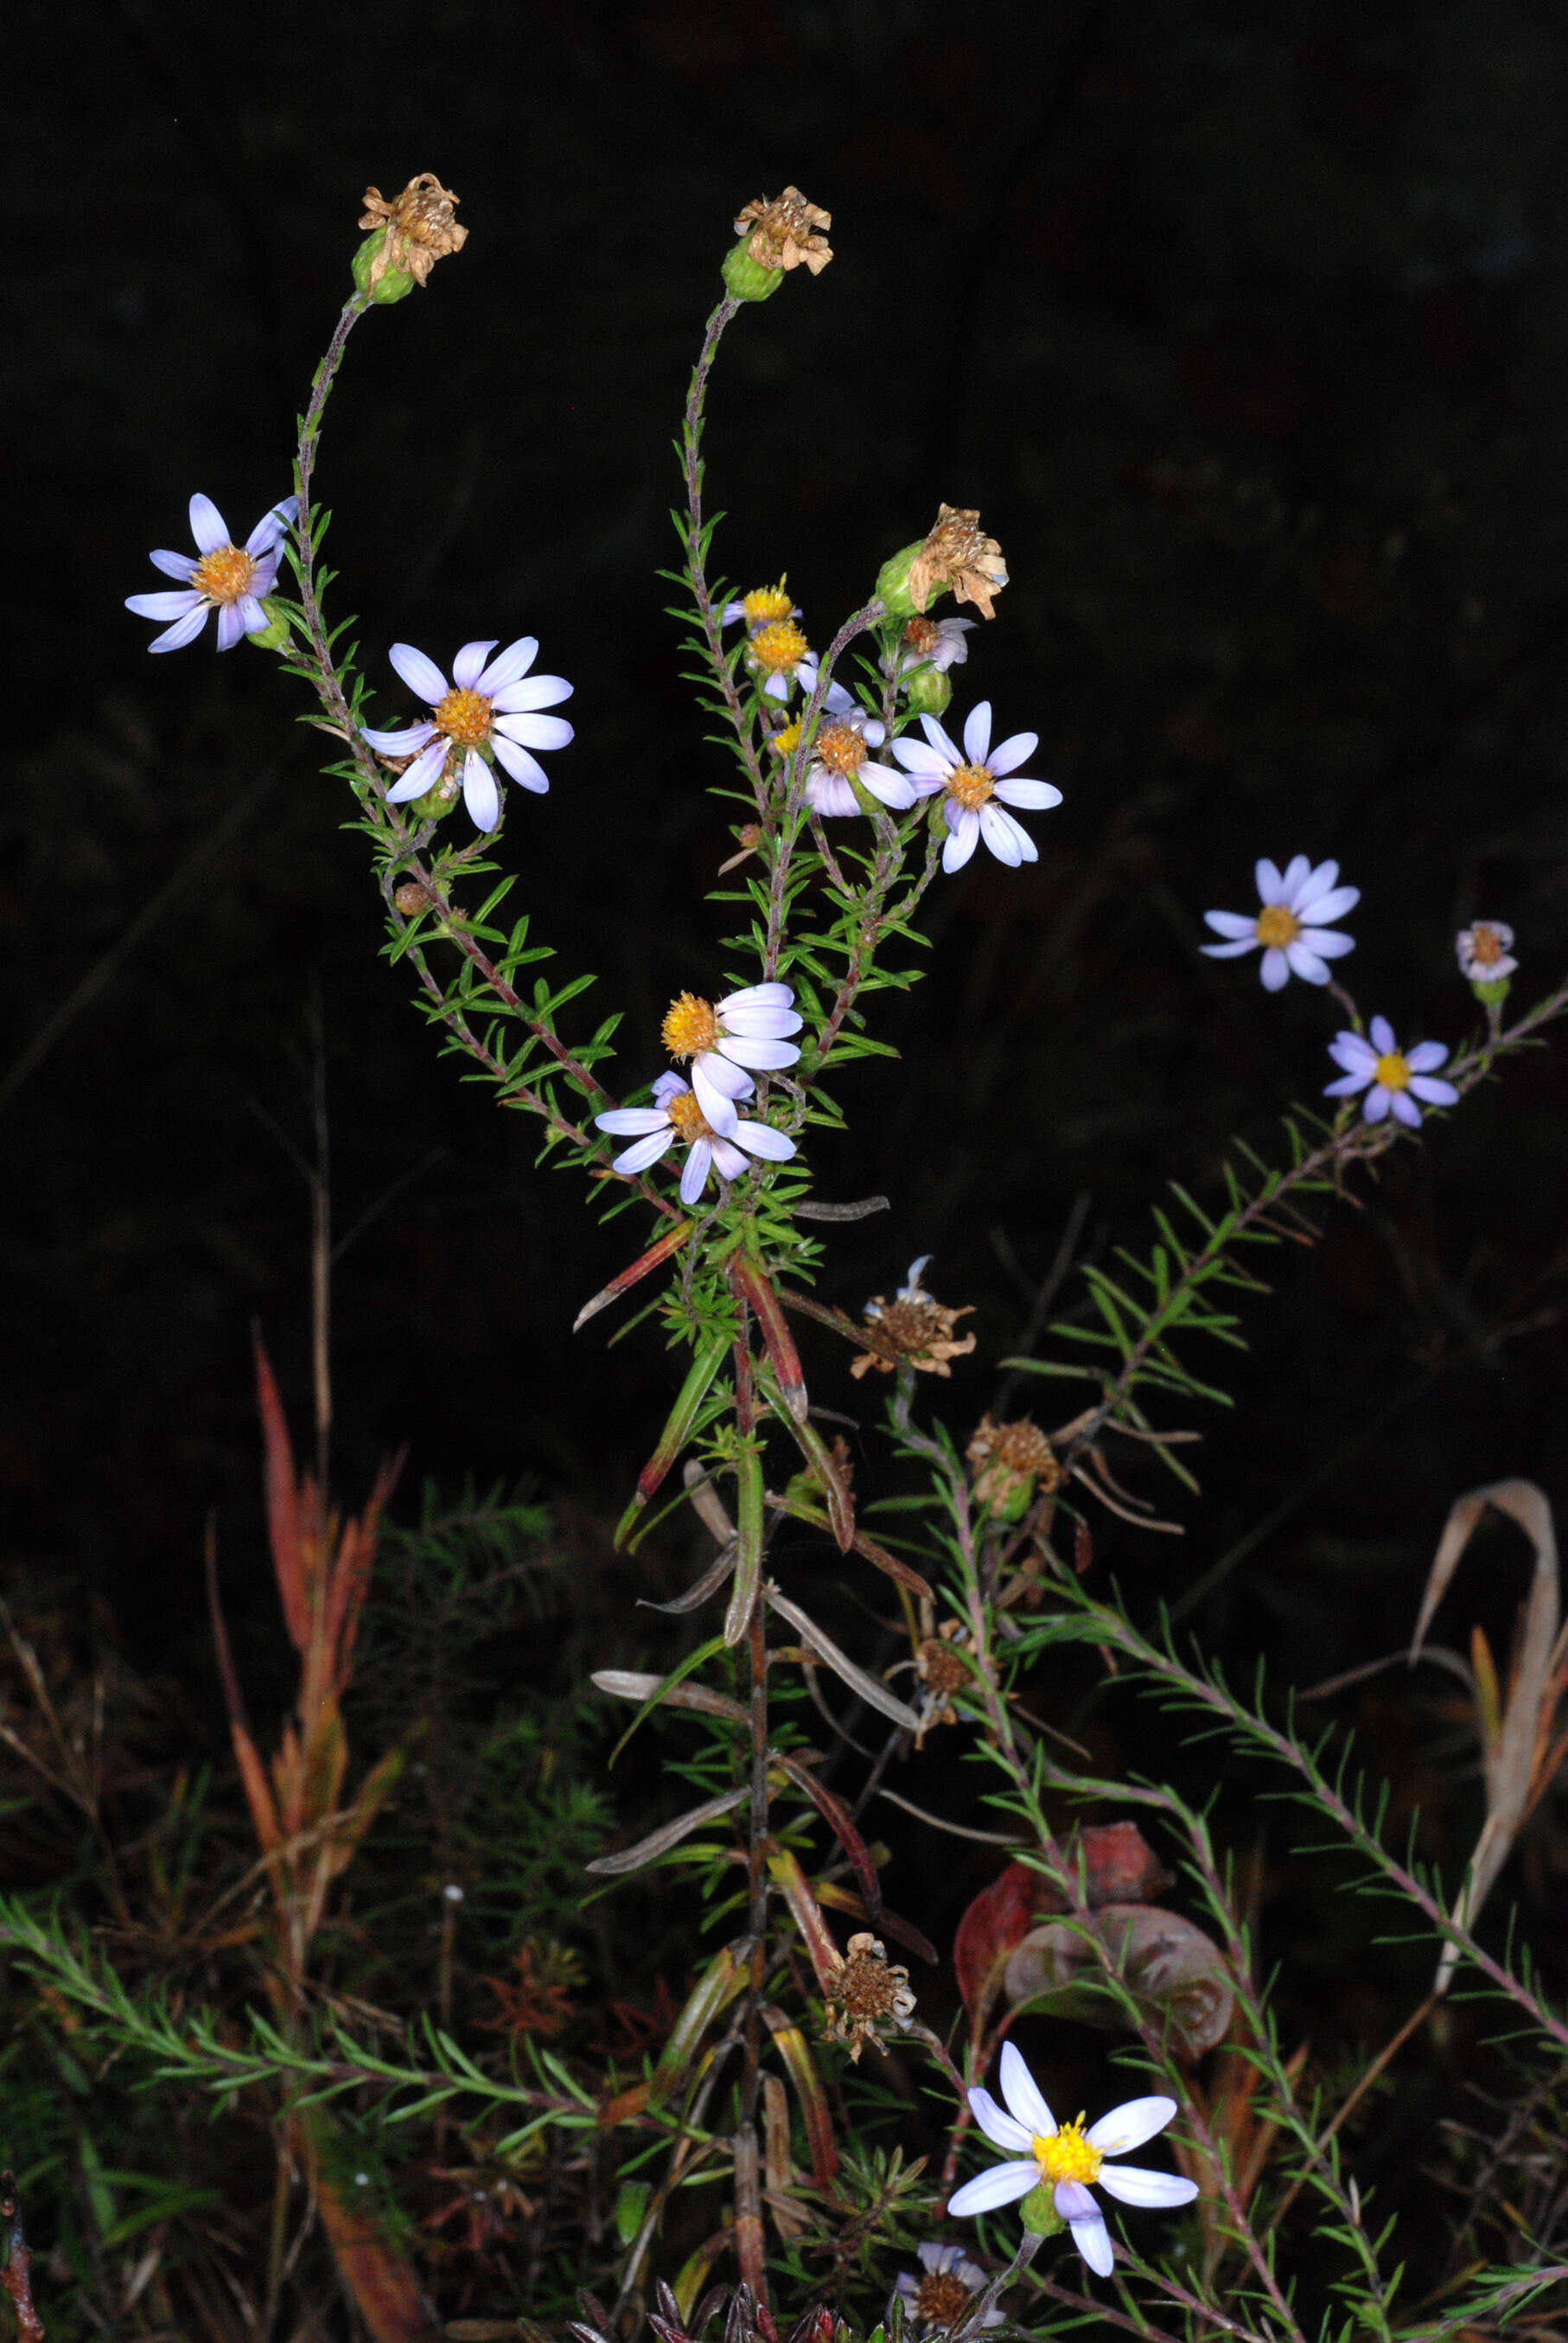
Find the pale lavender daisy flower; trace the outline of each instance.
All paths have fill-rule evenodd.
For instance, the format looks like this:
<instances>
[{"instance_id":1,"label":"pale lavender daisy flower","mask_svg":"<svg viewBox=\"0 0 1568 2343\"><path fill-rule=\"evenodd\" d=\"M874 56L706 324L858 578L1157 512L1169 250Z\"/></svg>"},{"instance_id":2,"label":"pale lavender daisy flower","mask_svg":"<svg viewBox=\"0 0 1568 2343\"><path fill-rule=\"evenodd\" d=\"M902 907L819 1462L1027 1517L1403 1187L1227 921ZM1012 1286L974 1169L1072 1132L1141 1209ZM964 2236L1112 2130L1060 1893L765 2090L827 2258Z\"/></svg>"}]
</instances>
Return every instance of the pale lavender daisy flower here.
<instances>
[{"instance_id":1,"label":"pale lavender daisy flower","mask_svg":"<svg viewBox=\"0 0 1568 2343\"><path fill-rule=\"evenodd\" d=\"M945 674L954 664L966 663L968 655L967 635L979 622L954 616L937 620L918 614L903 626L896 656L898 674L905 675L917 669L929 669Z\"/></svg>"},{"instance_id":2,"label":"pale lavender daisy flower","mask_svg":"<svg viewBox=\"0 0 1568 2343\"><path fill-rule=\"evenodd\" d=\"M195 557L170 550L156 550L148 557L160 572L181 582L181 591L134 595L126 598L126 608L148 619L174 621L147 646L153 653L172 651L189 644L203 630L209 610L217 611L216 647L221 652L234 647L245 634L262 634L272 622L261 604L274 586L281 558L281 543L297 511L297 498L289 496L268 510L241 548L232 542L226 522L210 498L197 493L189 501L189 521L197 553Z\"/></svg>"},{"instance_id":3,"label":"pale lavender daisy flower","mask_svg":"<svg viewBox=\"0 0 1568 2343\"><path fill-rule=\"evenodd\" d=\"M433 709L433 717L399 732L360 728L374 752L390 759L415 758L387 791L387 803L397 804L423 797L439 781L449 758L459 759L464 801L477 829L491 831L500 820L500 795L486 749L516 782L537 794L548 791L549 780L530 750L560 749L574 739L574 729L567 720L538 712L568 699L574 687L559 677L528 675L538 648L536 638L520 638L498 653L496 640L468 642L454 660L452 686L426 654L405 643L393 644L387 656L405 685Z\"/></svg>"},{"instance_id":4,"label":"pale lavender daisy flower","mask_svg":"<svg viewBox=\"0 0 1568 2343\"><path fill-rule=\"evenodd\" d=\"M1325 1096L1344 1097L1366 1091L1362 1111L1366 1121L1376 1124L1391 1113L1407 1128L1416 1129L1422 1119L1418 1099L1429 1105L1453 1106L1460 1092L1450 1081L1433 1078L1451 1053L1446 1046L1432 1041L1420 1042L1404 1052L1398 1051L1392 1028L1385 1018L1377 1015L1370 1021L1370 1039L1342 1030L1329 1045L1330 1056L1345 1071L1342 1078L1326 1086Z\"/></svg>"},{"instance_id":5,"label":"pale lavender daisy flower","mask_svg":"<svg viewBox=\"0 0 1568 2343\"><path fill-rule=\"evenodd\" d=\"M920 2339L952 2328L965 2317L975 2296L982 2292L987 2283L984 2272L956 2245L940 2246L927 2240L916 2248L923 2275L904 2271L896 2280L894 2292L905 2304L905 2332ZM988 2329L1004 2323L1005 2314L995 2305L983 2315L980 2326Z\"/></svg>"},{"instance_id":6,"label":"pale lavender daisy flower","mask_svg":"<svg viewBox=\"0 0 1568 2343\"><path fill-rule=\"evenodd\" d=\"M803 1021L794 1008L792 988L779 981L738 990L714 1004L685 991L672 1003L661 1025L661 1041L673 1058L692 1061L692 1087L700 1111L716 1131L727 1136L735 1129L736 1100L751 1095L755 1086L748 1069L779 1071L798 1061L799 1046L787 1038L799 1031Z\"/></svg>"},{"instance_id":7,"label":"pale lavender daisy flower","mask_svg":"<svg viewBox=\"0 0 1568 2343\"><path fill-rule=\"evenodd\" d=\"M1272 861L1262 858L1255 865L1255 878L1262 910L1251 916L1215 910L1205 912L1206 923L1227 940L1200 948L1208 957L1229 958L1262 947L1261 980L1266 990L1279 991L1292 973L1312 984L1326 984L1330 979L1329 961L1353 950L1354 939L1332 930L1329 923L1350 910L1360 900L1360 889L1337 886L1339 865L1331 860L1313 868L1306 855L1296 855L1282 874Z\"/></svg>"},{"instance_id":8,"label":"pale lavender daisy flower","mask_svg":"<svg viewBox=\"0 0 1568 2343\"><path fill-rule=\"evenodd\" d=\"M856 815L862 810L850 785L852 779L890 809L904 811L917 800L913 785L893 769L869 757L869 750L882 746L887 735L881 721L862 710L842 686L833 681L825 695L824 712L813 735L805 786L806 801L820 817L836 818Z\"/></svg>"},{"instance_id":9,"label":"pale lavender daisy flower","mask_svg":"<svg viewBox=\"0 0 1568 2343\"><path fill-rule=\"evenodd\" d=\"M727 1133L716 1130L707 1119L696 1095L680 1076L667 1071L654 1082L652 1107L614 1109L595 1116L596 1126L612 1134L632 1136L635 1143L613 1160L613 1170L630 1177L659 1160L678 1139L689 1150L678 1191L683 1204L695 1206L713 1169L723 1181L733 1181L748 1169L748 1155L777 1161L788 1161L797 1152L794 1141L766 1124L734 1118Z\"/></svg>"},{"instance_id":10,"label":"pale lavender daisy flower","mask_svg":"<svg viewBox=\"0 0 1568 2343\"><path fill-rule=\"evenodd\" d=\"M1472 983L1493 983L1511 976L1518 969L1518 962L1511 955L1515 934L1511 926L1501 921L1477 921L1456 934L1456 953L1461 972Z\"/></svg>"},{"instance_id":11,"label":"pale lavender daisy flower","mask_svg":"<svg viewBox=\"0 0 1568 2343\"><path fill-rule=\"evenodd\" d=\"M1015 734L990 749L991 704L983 700L971 710L963 728L963 749L961 753L936 717L921 715L924 742L903 739L893 743L893 754L911 777L917 796L946 792L943 814L949 831L942 856L943 869L951 873L967 863L982 836L993 856L1011 867L1039 859L1033 840L1005 809L1043 809L1060 804L1062 793L1052 785L1015 774L1039 744L1037 733Z\"/></svg>"},{"instance_id":12,"label":"pale lavender daisy flower","mask_svg":"<svg viewBox=\"0 0 1568 2343\"><path fill-rule=\"evenodd\" d=\"M1060 2127L1016 2047L1009 2041L1001 2052L1000 2080L1008 2113L980 2087L967 2093L976 2121L991 2143L1010 2151L1014 2159L993 2167L961 2187L949 2201L949 2214L974 2215L1020 2200L1040 2185L1052 2187L1055 2210L1069 2224L1076 2245L1091 2269L1103 2277L1112 2273L1113 2253L1105 2220L1089 2186L1094 2182L1122 2203L1151 2208L1187 2205L1198 2193L1195 2182L1171 2174L1106 2162L1107 2157L1141 2146L1169 2124L1177 2110L1174 2099L1158 2094L1129 2101L1100 2118L1085 2131L1082 2116Z\"/></svg>"}]
</instances>

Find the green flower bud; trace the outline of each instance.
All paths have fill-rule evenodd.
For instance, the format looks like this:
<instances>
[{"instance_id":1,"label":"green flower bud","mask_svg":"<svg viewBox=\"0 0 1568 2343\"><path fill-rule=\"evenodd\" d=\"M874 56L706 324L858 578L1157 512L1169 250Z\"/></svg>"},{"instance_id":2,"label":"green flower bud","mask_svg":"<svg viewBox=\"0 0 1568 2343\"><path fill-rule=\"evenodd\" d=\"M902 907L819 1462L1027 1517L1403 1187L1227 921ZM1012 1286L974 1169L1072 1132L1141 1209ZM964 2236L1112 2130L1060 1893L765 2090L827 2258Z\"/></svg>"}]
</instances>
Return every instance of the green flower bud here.
<instances>
[{"instance_id":1,"label":"green flower bud","mask_svg":"<svg viewBox=\"0 0 1568 2343\"><path fill-rule=\"evenodd\" d=\"M914 563L925 549L923 538L907 547L885 561L878 573L875 593L890 617L905 620L920 614L924 606L914 599L910 590L910 573Z\"/></svg>"},{"instance_id":2,"label":"green flower bud","mask_svg":"<svg viewBox=\"0 0 1568 2343\"><path fill-rule=\"evenodd\" d=\"M731 248L723 261L721 272L726 287L736 298L751 302L761 302L775 293L782 283L784 272L781 267L768 269L750 257L748 240L744 240Z\"/></svg>"},{"instance_id":3,"label":"green flower bud","mask_svg":"<svg viewBox=\"0 0 1568 2343\"><path fill-rule=\"evenodd\" d=\"M931 666L908 676L904 685L909 706L914 713L940 717L951 702L952 688L950 675Z\"/></svg>"},{"instance_id":4,"label":"green flower bud","mask_svg":"<svg viewBox=\"0 0 1568 2343\"><path fill-rule=\"evenodd\" d=\"M1030 2190L1019 2206L1021 2224L1026 2233L1046 2238L1060 2234L1068 2225L1056 2208L1052 2190L1042 2182Z\"/></svg>"},{"instance_id":5,"label":"green flower bud","mask_svg":"<svg viewBox=\"0 0 1568 2343\"><path fill-rule=\"evenodd\" d=\"M352 269L354 280L359 291L377 305L387 306L398 302L416 288L416 279L412 274L398 268L387 267L377 277L374 274L376 262L384 248L388 230L384 226L365 238L354 256Z\"/></svg>"},{"instance_id":6,"label":"green flower bud","mask_svg":"<svg viewBox=\"0 0 1568 2343\"><path fill-rule=\"evenodd\" d=\"M270 622L265 630L248 635L246 639L256 648L271 650L282 650L288 648L292 639L291 623L286 612L275 598L263 597L262 607L266 612Z\"/></svg>"},{"instance_id":7,"label":"green flower bud","mask_svg":"<svg viewBox=\"0 0 1568 2343\"><path fill-rule=\"evenodd\" d=\"M1473 980L1472 989L1477 1000L1487 1008L1499 1007L1504 1001L1511 989L1511 978L1505 976L1488 980Z\"/></svg>"},{"instance_id":8,"label":"green flower bud","mask_svg":"<svg viewBox=\"0 0 1568 2343\"><path fill-rule=\"evenodd\" d=\"M451 809L458 799L461 786L460 766L450 759L431 789L418 799L409 801L404 810L418 821L438 819Z\"/></svg>"}]
</instances>

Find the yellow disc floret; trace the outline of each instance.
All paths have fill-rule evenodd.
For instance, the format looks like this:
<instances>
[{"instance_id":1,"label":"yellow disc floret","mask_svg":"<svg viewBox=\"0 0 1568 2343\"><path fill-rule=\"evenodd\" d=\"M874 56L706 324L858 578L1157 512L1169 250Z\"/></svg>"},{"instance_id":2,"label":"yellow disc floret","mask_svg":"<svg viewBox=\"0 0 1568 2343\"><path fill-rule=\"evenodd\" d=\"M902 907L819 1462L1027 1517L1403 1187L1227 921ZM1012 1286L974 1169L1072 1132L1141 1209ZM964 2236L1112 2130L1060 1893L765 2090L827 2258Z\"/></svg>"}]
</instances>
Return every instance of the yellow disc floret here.
<instances>
[{"instance_id":1,"label":"yellow disc floret","mask_svg":"<svg viewBox=\"0 0 1568 2343\"><path fill-rule=\"evenodd\" d=\"M995 785L991 772L982 765L962 764L954 769L948 780L948 792L960 805L970 809L977 809L992 797Z\"/></svg>"},{"instance_id":2,"label":"yellow disc floret","mask_svg":"<svg viewBox=\"0 0 1568 2343\"><path fill-rule=\"evenodd\" d=\"M667 1101L665 1110L671 1124L681 1139L689 1145L703 1139L712 1140L715 1135L703 1114L695 1095L689 1091L675 1093Z\"/></svg>"},{"instance_id":3,"label":"yellow disc floret","mask_svg":"<svg viewBox=\"0 0 1568 2343\"><path fill-rule=\"evenodd\" d=\"M1302 924L1293 912L1282 904L1265 907L1259 914L1255 926L1257 940L1262 947L1278 949L1285 947L1296 940L1302 931Z\"/></svg>"},{"instance_id":4,"label":"yellow disc floret","mask_svg":"<svg viewBox=\"0 0 1568 2343\"><path fill-rule=\"evenodd\" d=\"M766 623L751 635L749 653L756 667L767 675L791 673L809 651L807 637L787 616Z\"/></svg>"},{"instance_id":5,"label":"yellow disc floret","mask_svg":"<svg viewBox=\"0 0 1568 2343\"><path fill-rule=\"evenodd\" d=\"M448 691L434 709L434 720L437 728L453 740L466 747L477 747L488 739L491 727L492 700L476 691L457 689Z\"/></svg>"},{"instance_id":6,"label":"yellow disc floret","mask_svg":"<svg viewBox=\"0 0 1568 2343\"><path fill-rule=\"evenodd\" d=\"M1103 2159L1101 2154L1088 2139L1083 2130L1084 2117L1081 2113L1070 2124L1064 2126L1052 2137L1033 2136L1031 2146L1044 2183L1055 2184L1062 2182L1091 2183L1097 2178Z\"/></svg>"},{"instance_id":7,"label":"yellow disc floret","mask_svg":"<svg viewBox=\"0 0 1568 2343\"><path fill-rule=\"evenodd\" d=\"M829 722L819 730L814 742L815 758L830 771L845 778L854 777L865 760L868 751L866 740L851 725L841 722Z\"/></svg>"},{"instance_id":8,"label":"yellow disc floret","mask_svg":"<svg viewBox=\"0 0 1568 2343\"><path fill-rule=\"evenodd\" d=\"M792 755L799 746L801 726L798 717L770 736L769 745L773 753L782 759Z\"/></svg>"},{"instance_id":9,"label":"yellow disc floret","mask_svg":"<svg viewBox=\"0 0 1568 2343\"><path fill-rule=\"evenodd\" d=\"M216 604L230 607L251 590L257 565L249 554L231 543L204 556L195 567L189 582L193 589Z\"/></svg>"},{"instance_id":10,"label":"yellow disc floret","mask_svg":"<svg viewBox=\"0 0 1568 2343\"><path fill-rule=\"evenodd\" d=\"M668 1052L678 1061L714 1049L719 1037L719 1022L711 1003L684 991L671 1005L661 1025L661 1038ZM672 1114L678 1101L671 1102Z\"/></svg>"},{"instance_id":11,"label":"yellow disc floret","mask_svg":"<svg viewBox=\"0 0 1568 2343\"><path fill-rule=\"evenodd\" d=\"M1376 1082L1390 1091L1402 1091L1408 1089L1411 1080L1411 1069L1403 1055L1396 1051L1382 1055L1377 1059L1374 1076Z\"/></svg>"},{"instance_id":12,"label":"yellow disc floret","mask_svg":"<svg viewBox=\"0 0 1568 2343\"><path fill-rule=\"evenodd\" d=\"M753 634L771 622L788 619L792 616L794 606L786 587L785 576L781 576L777 586L753 588L741 598L741 608L748 631Z\"/></svg>"}]
</instances>

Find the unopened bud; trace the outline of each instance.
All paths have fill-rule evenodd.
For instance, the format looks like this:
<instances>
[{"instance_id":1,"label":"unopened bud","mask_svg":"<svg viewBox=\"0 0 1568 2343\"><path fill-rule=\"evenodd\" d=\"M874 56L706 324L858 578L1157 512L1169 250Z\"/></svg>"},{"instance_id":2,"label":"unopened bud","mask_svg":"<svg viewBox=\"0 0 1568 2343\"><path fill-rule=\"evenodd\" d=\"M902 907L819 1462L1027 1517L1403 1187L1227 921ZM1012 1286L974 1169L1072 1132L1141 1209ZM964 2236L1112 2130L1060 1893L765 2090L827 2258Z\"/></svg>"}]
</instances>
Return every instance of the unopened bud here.
<instances>
[{"instance_id":1,"label":"unopened bud","mask_svg":"<svg viewBox=\"0 0 1568 2343\"><path fill-rule=\"evenodd\" d=\"M910 589L910 576L914 564L924 549L924 539L905 548L884 562L878 574L875 589L876 596L890 617L907 620L920 614L925 605L916 602Z\"/></svg>"},{"instance_id":2,"label":"unopened bud","mask_svg":"<svg viewBox=\"0 0 1568 2343\"><path fill-rule=\"evenodd\" d=\"M1506 999L1511 989L1511 979L1507 976L1483 980L1473 980L1472 989L1476 999L1483 1005L1489 1008L1501 1005Z\"/></svg>"},{"instance_id":3,"label":"unopened bud","mask_svg":"<svg viewBox=\"0 0 1568 2343\"><path fill-rule=\"evenodd\" d=\"M1042 2183L1032 2188L1019 2206L1021 2226L1027 2234L1045 2237L1060 2234L1068 2225L1055 2207L1053 2190Z\"/></svg>"},{"instance_id":4,"label":"unopened bud","mask_svg":"<svg viewBox=\"0 0 1568 2343\"><path fill-rule=\"evenodd\" d=\"M286 613L276 598L264 597L261 605L267 614L270 624L264 629L248 635L246 639L256 648L271 650L281 650L289 647L292 638L290 623Z\"/></svg>"},{"instance_id":5,"label":"unopened bud","mask_svg":"<svg viewBox=\"0 0 1568 2343\"><path fill-rule=\"evenodd\" d=\"M728 289L739 300L759 303L773 295L783 283L783 273L779 267L769 268L751 258L747 241L742 241L731 248L722 263L721 273Z\"/></svg>"},{"instance_id":6,"label":"unopened bud","mask_svg":"<svg viewBox=\"0 0 1568 2343\"><path fill-rule=\"evenodd\" d=\"M407 297L416 287L416 279L410 272L390 266L385 257L389 230L382 226L363 240L353 257L352 273L357 288L377 305L389 306Z\"/></svg>"},{"instance_id":7,"label":"unopened bud","mask_svg":"<svg viewBox=\"0 0 1568 2343\"><path fill-rule=\"evenodd\" d=\"M952 684L948 673L935 668L927 668L912 674L904 681L908 703L911 712L940 717L946 711L952 699Z\"/></svg>"}]
</instances>

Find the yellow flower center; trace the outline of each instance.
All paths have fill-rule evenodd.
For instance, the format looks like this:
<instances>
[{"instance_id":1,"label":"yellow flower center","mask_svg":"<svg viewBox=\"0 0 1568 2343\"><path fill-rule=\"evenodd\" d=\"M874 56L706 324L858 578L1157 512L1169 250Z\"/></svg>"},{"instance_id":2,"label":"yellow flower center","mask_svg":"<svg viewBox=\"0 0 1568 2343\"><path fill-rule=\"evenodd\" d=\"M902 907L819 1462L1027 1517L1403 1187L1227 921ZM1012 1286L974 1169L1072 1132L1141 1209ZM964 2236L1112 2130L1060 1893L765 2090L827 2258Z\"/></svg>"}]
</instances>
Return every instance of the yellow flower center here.
<instances>
[{"instance_id":1,"label":"yellow flower center","mask_svg":"<svg viewBox=\"0 0 1568 2343\"><path fill-rule=\"evenodd\" d=\"M1102 2160L1101 2153L1090 2143L1083 2130L1084 2118L1081 2113L1070 2124L1062 2127L1052 2137L1034 2136L1031 2147L1044 2183L1075 2182L1082 2184L1093 2183L1099 2174Z\"/></svg>"},{"instance_id":2,"label":"yellow flower center","mask_svg":"<svg viewBox=\"0 0 1568 2343\"><path fill-rule=\"evenodd\" d=\"M661 1037L668 1052L679 1061L714 1049L719 1037L719 1022L711 1004L685 991L671 1005L661 1026Z\"/></svg>"},{"instance_id":3,"label":"yellow flower center","mask_svg":"<svg viewBox=\"0 0 1568 2343\"><path fill-rule=\"evenodd\" d=\"M966 809L977 809L993 796L995 787L991 773L984 766L963 764L953 769L947 785L949 794Z\"/></svg>"},{"instance_id":4,"label":"yellow flower center","mask_svg":"<svg viewBox=\"0 0 1568 2343\"><path fill-rule=\"evenodd\" d=\"M787 616L764 624L751 636L750 655L758 668L770 675L792 671L808 652L809 645L804 633Z\"/></svg>"},{"instance_id":5,"label":"yellow flower center","mask_svg":"<svg viewBox=\"0 0 1568 2343\"><path fill-rule=\"evenodd\" d=\"M695 1095L689 1091L675 1094L666 1101L665 1110L673 1127L684 1141L689 1145L700 1139L712 1139L714 1135L701 1111Z\"/></svg>"},{"instance_id":6,"label":"yellow flower center","mask_svg":"<svg viewBox=\"0 0 1568 2343\"><path fill-rule=\"evenodd\" d=\"M1302 931L1301 923L1293 913L1282 904L1264 908L1258 916L1255 931L1258 942L1265 948L1283 948L1295 940Z\"/></svg>"},{"instance_id":7,"label":"yellow flower center","mask_svg":"<svg viewBox=\"0 0 1568 2343\"><path fill-rule=\"evenodd\" d=\"M782 759L792 755L799 745L800 735L800 721L798 718L770 736L769 746L773 753Z\"/></svg>"},{"instance_id":8,"label":"yellow flower center","mask_svg":"<svg viewBox=\"0 0 1568 2343\"><path fill-rule=\"evenodd\" d=\"M1400 1091L1408 1089L1411 1079L1411 1071L1404 1056L1397 1051L1380 1056L1376 1061L1375 1071L1375 1081L1390 1091Z\"/></svg>"},{"instance_id":9,"label":"yellow flower center","mask_svg":"<svg viewBox=\"0 0 1568 2343\"><path fill-rule=\"evenodd\" d=\"M257 565L249 554L231 544L204 556L195 568L190 582L193 588L214 603L226 606L234 604L250 591Z\"/></svg>"},{"instance_id":10,"label":"yellow flower center","mask_svg":"<svg viewBox=\"0 0 1568 2343\"><path fill-rule=\"evenodd\" d=\"M782 575L777 586L752 589L742 598L741 607L748 630L753 633L772 622L789 619L793 608L791 598L786 588L785 578Z\"/></svg>"},{"instance_id":11,"label":"yellow flower center","mask_svg":"<svg viewBox=\"0 0 1568 2343\"><path fill-rule=\"evenodd\" d=\"M1485 923L1477 923L1470 932L1470 951L1473 961L1481 966L1493 966L1503 957L1503 950L1502 940L1496 930Z\"/></svg>"},{"instance_id":12,"label":"yellow flower center","mask_svg":"<svg viewBox=\"0 0 1568 2343\"><path fill-rule=\"evenodd\" d=\"M472 689L454 689L447 692L434 710L434 720L437 728L454 741L467 747L477 747L488 739L491 727L492 700Z\"/></svg>"},{"instance_id":13,"label":"yellow flower center","mask_svg":"<svg viewBox=\"0 0 1568 2343\"><path fill-rule=\"evenodd\" d=\"M830 722L819 729L814 745L815 757L832 772L847 777L856 774L867 756L867 742L852 726L840 722Z\"/></svg>"}]
</instances>

